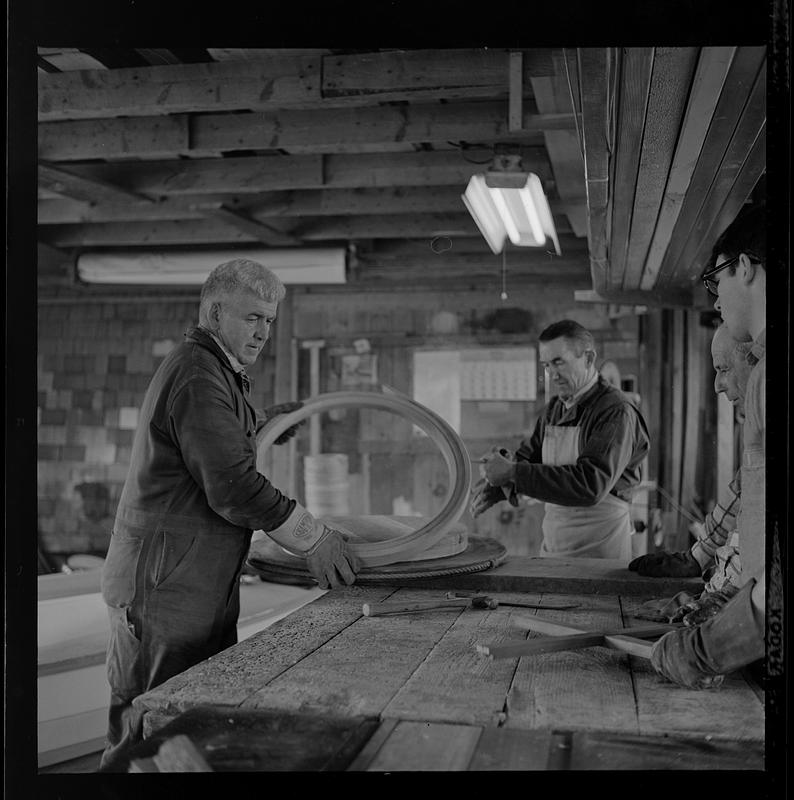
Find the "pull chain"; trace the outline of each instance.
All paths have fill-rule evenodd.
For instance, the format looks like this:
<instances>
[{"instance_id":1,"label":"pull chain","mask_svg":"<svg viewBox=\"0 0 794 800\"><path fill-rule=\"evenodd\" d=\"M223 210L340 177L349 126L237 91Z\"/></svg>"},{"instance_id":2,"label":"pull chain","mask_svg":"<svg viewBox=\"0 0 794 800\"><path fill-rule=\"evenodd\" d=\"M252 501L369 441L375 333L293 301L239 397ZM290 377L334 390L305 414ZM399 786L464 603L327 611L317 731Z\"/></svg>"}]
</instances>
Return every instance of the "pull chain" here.
<instances>
[{"instance_id":1,"label":"pull chain","mask_svg":"<svg viewBox=\"0 0 794 800\"><path fill-rule=\"evenodd\" d=\"M501 300L503 301L507 300L508 295L506 289L506 252L504 249L502 252L502 271L501 273L502 283Z\"/></svg>"}]
</instances>

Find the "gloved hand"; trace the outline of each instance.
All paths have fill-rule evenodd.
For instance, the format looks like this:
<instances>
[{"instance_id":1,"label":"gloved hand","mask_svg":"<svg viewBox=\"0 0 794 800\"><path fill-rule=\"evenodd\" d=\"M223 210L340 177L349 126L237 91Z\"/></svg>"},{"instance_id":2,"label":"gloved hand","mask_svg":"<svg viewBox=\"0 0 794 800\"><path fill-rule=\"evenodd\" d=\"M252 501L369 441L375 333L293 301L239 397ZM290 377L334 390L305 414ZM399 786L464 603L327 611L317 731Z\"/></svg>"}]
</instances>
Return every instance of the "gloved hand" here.
<instances>
[{"instance_id":1,"label":"gloved hand","mask_svg":"<svg viewBox=\"0 0 794 800\"><path fill-rule=\"evenodd\" d=\"M492 485L482 478L475 485L473 491L473 498L470 504L470 514L475 518L494 505L506 499L514 506L518 506L518 499L512 484L510 486L498 487Z\"/></svg>"},{"instance_id":2,"label":"gloved hand","mask_svg":"<svg viewBox=\"0 0 794 800\"><path fill-rule=\"evenodd\" d=\"M516 464L514 456L505 448L501 448L494 446L489 454L482 457L480 468L480 474L489 483L493 486L502 486L506 484L515 482Z\"/></svg>"},{"instance_id":3,"label":"gloved hand","mask_svg":"<svg viewBox=\"0 0 794 800\"><path fill-rule=\"evenodd\" d=\"M756 612L751 602L751 594L755 581L751 580L716 614L697 626L683 628L666 634L653 645L650 658L653 668L664 677L685 687L696 689L716 689L722 684L725 675L762 658L764 654L764 621Z\"/></svg>"},{"instance_id":4,"label":"gloved hand","mask_svg":"<svg viewBox=\"0 0 794 800\"><path fill-rule=\"evenodd\" d=\"M299 401L288 402L272 406L264 410L265 419L268 421L279 415L293 412L303 407L303 402ZM280 445L285 443L296 434L298 428L305 424L306 420L302 420L287 429L274 440L274 444Z\"/></svg>"},{"instance_id":5,"label":"gloved hand","mask_svg":"<svg viewBox=\"0 0 794 800\"><path fill-rule=\"evenodd\" d=\"M633 616L636 618L648 620L656 622L665 623L672 622L678 610L695 600L694 596L687 592L683 591L678 593L670 599L656 599L642 603L638 610Z\"/></svg>"},{"instance_id":6,"label":"gloved hand","mask_svg":"<svg viewBox=\"0 0 794 800\"><path fill-rule=\"evenodd\" d=\"M670 622L676 622L683 621L684 625L690 627L698 625L718 613L729 601L735 593L727 593L723 591L714 591L716 592L703 593L699 598L691 600L678 608L670 618Z\"/></svg>"},{"instance_id":7,"label":"gloved hand","mask_svg":"<svg viewBox=\"0 0 794 800\"><path fill-rule=\"evenodd\" d=\"M325 589L337 587L343 584L352 585L361 567L360 559L348 548L348 538L342 533L330 527L324 522L318 519L314 522L323 528L322 534L315 544L305 554L308 570L317 581L320 588Z\"/></svg>"},{"instance_id":8,"label":"gloved hand","mask_svg":"<svg viewBox=\"0 0 794 800\"><path fill-rule=\"evenodd\" d=\"M690 551L681 553L671 553L663 552L644 555L637 558L630 562L628 568L643 576L654 577L699 577L703 569L692 555Z\"/></svg>"}]
</instances>

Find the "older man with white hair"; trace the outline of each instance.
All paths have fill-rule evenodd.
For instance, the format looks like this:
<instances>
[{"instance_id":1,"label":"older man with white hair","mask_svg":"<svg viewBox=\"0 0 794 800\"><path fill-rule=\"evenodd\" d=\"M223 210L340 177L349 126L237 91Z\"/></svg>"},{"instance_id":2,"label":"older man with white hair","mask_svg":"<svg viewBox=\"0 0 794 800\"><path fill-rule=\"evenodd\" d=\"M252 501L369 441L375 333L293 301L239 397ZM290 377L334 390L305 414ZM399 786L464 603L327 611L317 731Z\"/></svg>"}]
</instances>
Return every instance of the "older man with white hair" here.
<instances>
[{"instance_id":1,"label":"older man with white hair","mask_svg":"<svg viewBox=\"0 0 794 800\"><path fill-rule=\"evenodd\" d=\"M199 325L187 331L184 341L166 356L151 380L141 407L129 465L102 574L102 595L109 609L111 632L107 655L107 670L111 691L108 740L100 768L109 772L142 737L142 715L132 703L135 697L236 642L239 610L239 579L254 530L263 530L283 548L303 558L322 589L355 582L359 561L348 549L344 537L279 490L257 469L256 431L264 422L251 406L250 381L244 369L255 362L269 338L285 288L276 275L259 263L239 258L215 267L200 291ZM283 406L271 408L266 416L293 409Z\"/></svg>"}]
</instances>

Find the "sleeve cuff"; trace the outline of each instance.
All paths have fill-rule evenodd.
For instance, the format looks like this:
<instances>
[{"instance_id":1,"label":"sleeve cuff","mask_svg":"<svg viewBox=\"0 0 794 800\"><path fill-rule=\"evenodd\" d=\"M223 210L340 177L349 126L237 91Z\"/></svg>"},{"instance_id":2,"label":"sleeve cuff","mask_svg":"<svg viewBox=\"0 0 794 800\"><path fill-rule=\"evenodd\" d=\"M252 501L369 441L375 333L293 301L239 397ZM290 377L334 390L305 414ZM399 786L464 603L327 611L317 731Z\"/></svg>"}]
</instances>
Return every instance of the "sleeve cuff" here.
<instances>
[{"instance_id":1,"label":"sleeve cuff","mask_svg":"<svg viewBox=\"0 0 794 800\"><path fill-rule=\"evenodd\" d=\"M271 531L266 532L277 544L292 554L302 556L309 554L322 537L324 533L324 526L316 524L314 516L305 508L296 502L293 510L285 521L279 526Z\"/></svg>"}]
</instances>

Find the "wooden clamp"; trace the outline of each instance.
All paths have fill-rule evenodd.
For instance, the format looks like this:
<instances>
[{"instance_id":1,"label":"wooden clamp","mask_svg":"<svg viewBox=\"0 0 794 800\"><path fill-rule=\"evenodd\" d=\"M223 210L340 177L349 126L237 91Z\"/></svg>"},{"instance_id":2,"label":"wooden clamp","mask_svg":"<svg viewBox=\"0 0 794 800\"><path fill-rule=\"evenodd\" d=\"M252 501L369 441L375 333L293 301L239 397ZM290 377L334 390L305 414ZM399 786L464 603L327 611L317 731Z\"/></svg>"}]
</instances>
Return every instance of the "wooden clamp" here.
<instances>
[{"instance_id":1,"label":"wooden clamp","mask_svg":"<svg viewBox=\"0 0 794 800\"><path fill-rule=\"evenodd\" d=\"M551 635L551 639L535 639L508 645L476 645L477 652L488 656L492 659L507 658L595 646L601 646L619 650L649 660L652 643L643 640L647 638L654 638L681 627L681 624L669 624L626 628L597 632L591 632L533 617L525 621L530 630Z\"/></svg>"}]
</instances>

